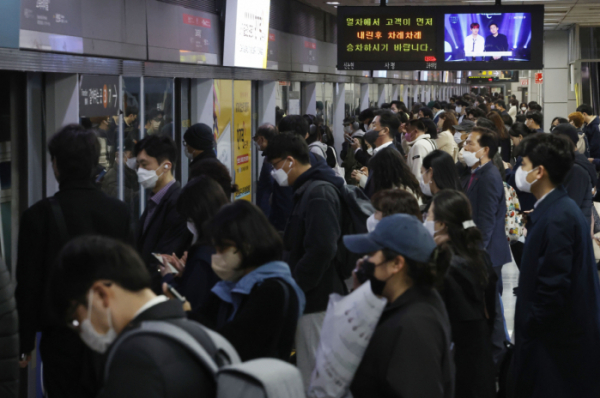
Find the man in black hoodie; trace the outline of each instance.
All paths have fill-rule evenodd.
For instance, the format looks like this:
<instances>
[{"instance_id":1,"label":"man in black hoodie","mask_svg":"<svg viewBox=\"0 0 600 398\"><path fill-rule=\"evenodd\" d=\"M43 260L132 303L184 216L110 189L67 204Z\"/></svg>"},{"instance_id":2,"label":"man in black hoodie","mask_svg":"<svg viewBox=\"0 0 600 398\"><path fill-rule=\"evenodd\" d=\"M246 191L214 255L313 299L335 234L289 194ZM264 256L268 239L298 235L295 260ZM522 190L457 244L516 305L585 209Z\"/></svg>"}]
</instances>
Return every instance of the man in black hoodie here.
<instances>
[{"instance_id":1,"label":"man in black hoodie","mask_svg":"<svg viewBox=\"0 0 600 398\"><path fill-rule=\"evenodd\" d=\"M183 138L185 149L185 154L188 159L191 160L189 167L191 168L202 160L208 158L216 158L216 155L214 151L215 143L212 128L205 124L201 123L197 123L189 127L186 131Z\"/></svg>"},{"instance_id":2,"label":"man in black hoodie","mask_svg":"<svg viewBox=\"0 0 600 398\"><path fill-rule=\"evenodd\" d=\"M304 316L299 320L296 338L297 363L307 389L309 384L320 336L320 332L330 293L344 293L343 282L337 271L334 261L341 238L341 207L340 194L345 182L335 175L332 169L323 162L311 165L308 146L302 137L295 134L283 133L273 137L265 151L265 155L273 166L273 177L280 186L291 186L294 192L292 212L284 233L285 257L292 270L295 279L306 295L306 306Z\"/></svg>"},{"instance_id":3,"label":"man in black hoodie","mask_svg":"<svg viewBox=\"0 0 600 398\"><path fill-rule=\"evenodd\" d=\"M597 177L595 168L593 164L589 162L588 158L576 150L576 144L579 139L577 129L569 123L561 123L554 128L551 134L566 135L574 145L573 149L575 156L575 160L574 164L565 177L563 183L567 191L568 196L573 199L582 211L586 219L591 223L593 200L592 189L597 185Z\"/></svg>"}]
</instances>

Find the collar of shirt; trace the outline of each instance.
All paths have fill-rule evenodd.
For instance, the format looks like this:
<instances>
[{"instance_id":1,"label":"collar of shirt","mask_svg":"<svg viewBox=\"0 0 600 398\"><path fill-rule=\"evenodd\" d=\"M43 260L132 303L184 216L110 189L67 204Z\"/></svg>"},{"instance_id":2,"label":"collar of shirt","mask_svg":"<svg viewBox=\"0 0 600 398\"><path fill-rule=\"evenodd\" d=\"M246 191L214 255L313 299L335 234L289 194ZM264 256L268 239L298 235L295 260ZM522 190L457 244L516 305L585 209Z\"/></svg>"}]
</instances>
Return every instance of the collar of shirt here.
<instances>
[{"instance_id":1,"label":"collar of shirt","mask_svg":"<svg viewBox=\"0 0 600 398\"><path fill-rule=\"evenodd\" d=\"M158 205L166 194L169 189L176 181L174 178L171 182L167 183L164 187L151 197L150 201L151 200Z\"/></svg>"},{"instance_id":2,"label":"collar of shirt","mask_svg":"<svg viewBox=\"0 0 600 398\"><path fill-rule=\"evenodd\" d=\"M138 310L134 316L134 320L139 315L150 308L161 303L168 301L168 298L162 295L158 296L157 296L149 301L145 304Z\"/></svg>"},{"instance_id":3,"label":"collar of shirt","mask_svg":"<svg viewBox=\"0 0 600 398\"><path fill-rule=\"evenodd\" d=\"M537 207L547 196L553 192L556 188L553 189L539 199L534 205L534 209L537 208Z\"/></svg>"},{"instance_id":4,"label":"collar of shirt","mask_svg":"<svg viewBox=\"0 0 600 398\"><path fill-rule=\"evenodd\" d=\"M393 141L389 141L381 145L373 150L373 155L377 154L379 151L393 144Z\"/></svg>"},{"instance_id":5,"label":"collar of shirt","mask_svg":"<svg viewBox=\"0 0 600 398\"><path fill-rule=\"evenodd\" d=\"M473 170L472 168L471 172L473 174L474 174L479 170L487 165L491 163L493 163L493 161L490 161L486 163L477 167L477 168Z\"/></svg>"}]
</instances>

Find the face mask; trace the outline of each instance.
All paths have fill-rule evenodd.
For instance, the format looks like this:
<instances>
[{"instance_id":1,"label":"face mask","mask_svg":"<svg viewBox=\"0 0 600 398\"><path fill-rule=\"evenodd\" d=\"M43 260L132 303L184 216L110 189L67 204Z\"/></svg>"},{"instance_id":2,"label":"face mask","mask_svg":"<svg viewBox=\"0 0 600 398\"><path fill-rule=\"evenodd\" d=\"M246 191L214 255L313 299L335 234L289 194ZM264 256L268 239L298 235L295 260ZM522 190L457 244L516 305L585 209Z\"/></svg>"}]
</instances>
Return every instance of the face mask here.
<instances>
[{"instance_id":1,"label":"face mask","mask_svg":"<svg viewBox=\"0 0 600 398\"><path fill-rule=\"evenodd\" d=\"M462 112L462 108L461 106L457 106L456 109L455 109L458 114L460 114Z\"/></svg>"},{"instance_id":2,"label":"face mask","mask_svg":"<svg viewBox=\"0 0 600 398\"><path fill-rule=\"evenodd\" d=\"M461 137L462 137L462 133L460 132L456 132L454 135L454 139L457 144L459 144L463 141Z\"/></svg>"},{"instance_id":3,"label":"face mask","mask_svg":"<svg viewBox=\"0 0 600 398\"><path fill-rule=\"evenodd\" d=\"M281 169L275 169L271 171L271 175L275 180L278 184L278 185L282 187L286 187L289 186L288 176L291 171L292 167L292 163L290 160L290 168L288 172L287 173L283 170L283 166Z\"/></svg>"},{"instance_id":4,"label":"face mask","mask_svg":"<svg viewBox=\"0 0 600 398\"><path fill-rule=\"evenodd\" d=\"M193 160L194 159L194 155L193 153L188 151L188 147L187 146L184 150L184 153L186 157L190 160Z\"/></svg>"},{"instance_id":5,"label":"face mask","mask_svg":"<svg viewBox=\"0 0 600 398\"><path fill-rule=\"evenodd\" d=\"M198 239L198 233L195 225L194 222L190 221L187 222L187 227L190 232L191 233L193 234L193 238L192 245L196 243Z\"/></svg>"},{"instance_id":6,"label":"face mask","mask_svg":"<svg viewBox=\"0 0 600 398\"><path fill-rule=\"evenodd\" d=\"M375 218L375 214L373 214L367 219L366 223L367 229L369 233L373 232L380 221Z\"/></svg>"},{"instance_id":7,"label":"face mask","mask_svg":"<svg viewBox=\"0 0 600 398\"><path fill-rule=\"evenodd\" d=\"M524 107L523 107L520 109L524 112L528 109Z\"/></svg>"},{"instance_id":8,"label":"face mask","mask_svg":"<svg viewBox=\"0 0 600 398\"><path fill-rule=\"evenodd\" d=\"M364 260L361 265L361 269L356 272L357 279L361 284L369 280L371 281L371 286L372 292L376 295L381 295L385 287L387 281L382 281L376 278L374 274L376 265L370 261ZM379 264L380 265L385 264L385 260L383 263Z\"/></svg>"},{"instance_id":9,"label":"face mask","mask_svg":"<svg viewBox=\"0 0 600 398\"><path fill-rule=\"evenodd\" d=\"M373 155L373 148L371 147L370 146L367 150L367 152L369 155Z\"/></svg>"},{"instance_id":10,"label":"face mask","mask_svg":"<svg viewBox=\"0 0 600 398\"><path fill-rule=\"evenodd\" d=\"M423 225L430 235L430 236L434 237L435 233L439 231L435 231L435 222L433 221L428 221L430 220L423 222Z\"/></svg>"},{"instance_id":11,"label":"face mask","mask_svg":"<svg viewBox=\"0 0 600 398\"><path fill-rule=\"evenodd\" d=\"M127 168L128 167L133 170L135 170L137 166L137 159L134 157L130 158L126 161Z\"/></svg>"},{"instance_id":12,"label":"face mask","mask_svg":"<svg viewBox=\"0 0 600 398\"><path fill-rule=\"evenodd\" d=\"M486 104L488 102L484 100L483 103L484 104Z\"/></svg>"},{"instance_id":13,"label":"face mask","mask_svg":"<svg viewBox=\"0 0 600 398\"><path fill-rule=\"evenodd\" d=\"M375 143L379 136L380 131L370 130L364 136L365 141L369 143L372 147L376 147Z\"/></svg>"},{"instance_id":14,"label":"face mask","mask_svg":"<svg viewBox=\"0 0 600 398\"><path fill-rule=\"evenodd\" d=\"M161 122L159 121L153 121L152 120L151 125L154 130L157 130L160 126Z\"/></svg>"},{"instance_id":15,"label":"face mask","mask_svg":"<svg viewBox=\"0 0 600 398\"><path fill-rule=\"evenodd\" d=\"M367 131L369 130L369 124L364 124L364 130Z\"/></svg>"},{"instance_id":16,"label":"face mask","mask_svg":"<svg viewBox=\"0 0 600 398\"><path fill-rule=\"evenodd\" d=\"M496 108L495 105L491 105L491 109L495 109Z\"/></svg>"},{"instance_id":17,"label":"face mask","mask_svg":"<svg viewBox=\"0 0 600 398\"><path fill-rule=\"evenodd\" d=\"M147 170L140 167L137 172L138 176L138 181L142 186L143 188L147 189L151 189L155 188L157 182L160 176L157 174L157 170ZM165 167L166 169L166 164ZM159 168L160 170L160 165Z\"/></svg>"},{"instance_id":18,"label":"face mask","mask_svg":"<svg viewBox=\"0 0 600 398\"><path fill-rule=\"evenodd\" d=\"M521 168L520 166L515 175L515 181L518 189L523 192L527 192L530 193L531 191L531 187L536 181L537 183L537 179L532 182L528 182L526 178L529 174L537 169L537 167L528 172L522 170L522 166Z\"/></svg>"},{"instance_id":19,"label":"face mask","mask_svg":"<svg viewBox=\"0 0 600 398\"><path fill-rule=\"evenodd\" d=\"M345 126L344 128L344 132L347 134L352 134L353 130L352 131L352 126Z\"/></svg>"},{"instance_id":20,"label":"face mask","mask_svg":"<svg viewBox=\"0 0 600 398\"><path fill-rule=\"evenodd\" d=\"M240 252L235 247L231 247L221 254L216 254L212 255L211 262L212 269L216 273L218 277L224 281L237 282L244 275L244 271L239 268L242 261Z\"/></svg>"},{"instance_id":21,"label":"face mask","mask_svg":"<svg viewBox=\"0 0 600 398\"><path fill-rule=\"evenodd\" d=\"M429 183L425 183L423 177L422 173L419 177L419 181L421 190L424 195L428 196L432 196L431 187L430 189L431 180Z\"/></svg>"},{"instance_id":22,"label":"face mask","mask_svg":"<svg viewBox=\"0 0 600 398\"><path fill-rule=\"evenodd\" d=\"M471 167L477 163L480 159L476 157L476 154L484 148L481 148L481 149L473 153L473 152L464 151L463 153L463 157L467 166Z\"/></svg>"},{"instance_id":23,"label":"face mask","mask_svg":"<svg viewBox=\"0 0 600 398\"><path fill-rule=\"evenodd\" d=\"M105 334L101 334L96 331L91 322L93 292L91 289L88 298L88 317L80 324L80 336L83 342L92 350L102 354L106 352L108 348L116 338L117 334L112 325L112 321L110 315L110 309L107 309L107 318L109 326L109 331Z\"/></svg>"}]
</instances>

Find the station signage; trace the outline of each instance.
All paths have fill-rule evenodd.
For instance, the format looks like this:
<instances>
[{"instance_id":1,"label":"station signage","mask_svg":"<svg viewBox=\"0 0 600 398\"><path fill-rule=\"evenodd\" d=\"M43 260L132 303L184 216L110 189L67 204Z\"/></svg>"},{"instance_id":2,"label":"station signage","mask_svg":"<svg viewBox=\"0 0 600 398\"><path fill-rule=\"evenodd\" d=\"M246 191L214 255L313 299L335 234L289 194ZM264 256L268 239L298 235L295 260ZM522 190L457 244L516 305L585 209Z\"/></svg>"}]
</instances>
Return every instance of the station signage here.
<instances>
[{"instance_id":1,"label":"station signage","mask_svg":"<svg viewBox=\"0 0 600 398\"><path fill-rule=\"evenodd\" d=\"M118 101L119 76L89 75L81 75L79 87L79 112L82 117L116 116L119 114Z\"/></svg>"}]
</instances>

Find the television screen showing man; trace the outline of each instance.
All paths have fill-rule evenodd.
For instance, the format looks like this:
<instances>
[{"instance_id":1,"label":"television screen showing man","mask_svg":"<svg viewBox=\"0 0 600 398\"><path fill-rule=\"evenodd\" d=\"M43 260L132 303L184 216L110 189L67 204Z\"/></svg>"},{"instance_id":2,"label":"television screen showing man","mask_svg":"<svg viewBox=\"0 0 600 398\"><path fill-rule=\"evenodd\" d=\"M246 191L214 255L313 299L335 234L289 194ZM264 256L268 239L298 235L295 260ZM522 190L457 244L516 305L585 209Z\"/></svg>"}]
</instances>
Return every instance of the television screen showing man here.
<instances>
[{"instance_id":1,"label":"television screen showing man","mask_svg":"<svg viewBox=\"0 0 600 398\"><path fill-rule=\"evenodd\" d=\"M504 52L509 51L508 42L506 35L499 33L499 26L495 23L491 23L489 26L490 34L485 39L485 52ZM497 60L505 60L501 55L495 55L490 57L486 57L486 61Z\"/></svg>"},{"instance_id":2,"label":"television screen showing man","mask_svg":"<svg viewBox=\"0 0 600 398\"><path fill-rule=\"evenodd\" d=\"M480 27L479 23L471 23L470 27L471 35L467 36L464 41L464 49L467 60L474 61L479 61L483 60L482 56L476 56L473 54L482 54L485 50L486 41L479 33Z\"/></svg>"}]
</instances>

